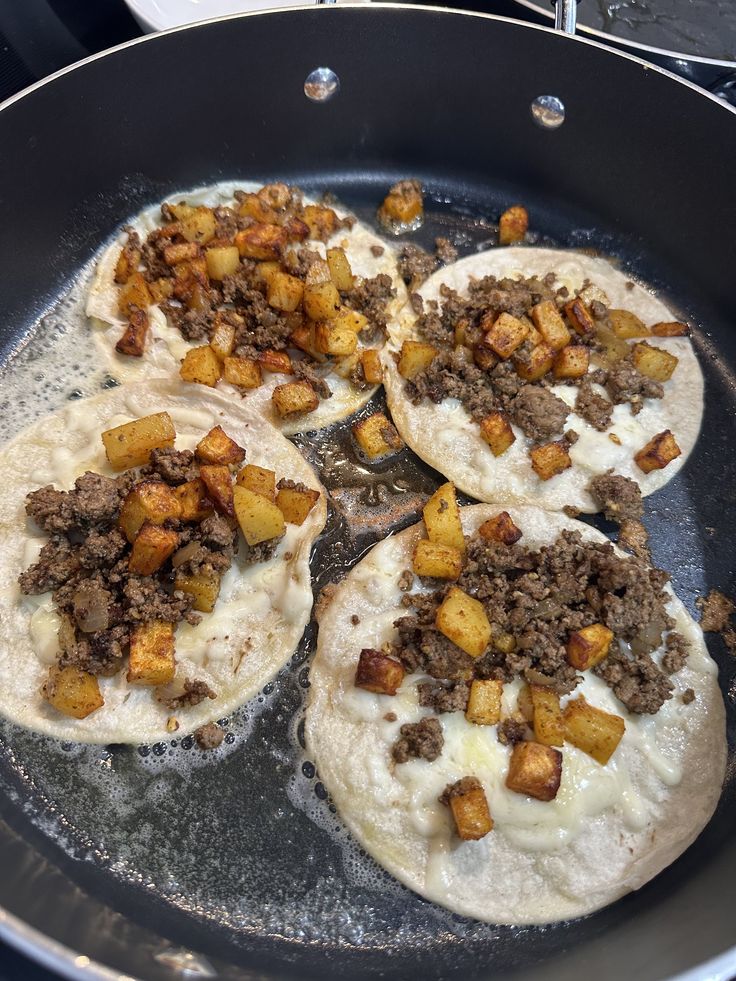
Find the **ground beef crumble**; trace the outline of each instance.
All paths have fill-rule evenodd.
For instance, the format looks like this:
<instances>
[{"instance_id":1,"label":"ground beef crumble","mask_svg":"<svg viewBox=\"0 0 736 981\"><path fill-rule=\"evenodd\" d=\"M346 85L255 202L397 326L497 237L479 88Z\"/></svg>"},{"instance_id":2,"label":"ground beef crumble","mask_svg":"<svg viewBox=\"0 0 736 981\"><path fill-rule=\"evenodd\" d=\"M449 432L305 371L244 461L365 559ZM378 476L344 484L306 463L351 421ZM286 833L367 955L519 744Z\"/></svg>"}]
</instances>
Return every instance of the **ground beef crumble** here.
<instances>
[{"instance_id":1,"label":"ground beef crumble","mask_svg":"<svg viewBox=\"0 0 736 981\"><path fill-rule=\"evenodd\" d=\"M400 726L400 735L392 747L391 752L393 760L398 764L404 763L413 758L420 758L432 762L440 756L444 743L444 738L441 725L438 719L430 716L422 719L416 723L407 723Z\"/></svg>"},{"instance_id":2,"label":"ground beef crumble","mask_svg":"<svg viewBox=\"0 0 736 981\"><path fill-rule=\"evenodd\" d=\"M604 513L605 517L620 524L627 520L640 520L643 515L643 504L640 487L634 480L614 473L611 469L604 474L600 474L592 478L588 486L590 492L598 509Z\"/></svg>"},{"instance_id":3,"label":"ground beef crumble","mask_svg":"<svg viewBox=\"0 0 736 981\"><path fill-rule=\"evenodd\" d=\"M194 737L199 747L203 750L211 750L217 748L222 744L225 734L221 727L216 722L210 722L198 728L194 733Z\"/></svg>"},{"instance_id":4,"label":"ground beef crumble","mask_svg":"<svg viewBox=\"0 0 736 981\"><path fill-rule=\"evenodd\" d=\"M448 805L451 799L458 796L462 796L472 791L482 789L480 781L475 776L466 776L455 782L447 785L438 799L441 804Z\"/></svg>"}]
</instances>

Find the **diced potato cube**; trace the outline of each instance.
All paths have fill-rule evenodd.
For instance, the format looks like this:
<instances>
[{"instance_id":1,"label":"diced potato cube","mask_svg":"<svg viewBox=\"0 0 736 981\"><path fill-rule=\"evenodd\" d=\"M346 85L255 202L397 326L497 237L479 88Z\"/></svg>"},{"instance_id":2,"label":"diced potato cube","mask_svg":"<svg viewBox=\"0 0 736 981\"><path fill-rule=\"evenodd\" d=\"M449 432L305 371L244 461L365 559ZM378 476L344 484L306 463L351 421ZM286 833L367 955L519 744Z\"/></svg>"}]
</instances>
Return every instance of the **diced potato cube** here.
<instances>
[{"instance_id":1,"label":"diced potato cube","mask_svg":"<svg viewBox=\"0 0 736 981\"><path fill-rule=\"evenodd\" d=\"M303 300L304 310L307 316L313 321L328 320L335 317L341 306L339 292L332 282L305 285Z\"/></svg>"},{"instance_id":2,"label":"diced potato cube","mask_svg":"<svg viewBox=\"0 0 736 981\"><path fill-rule=\"evenodd\" d=\"M530 685L530 693L533 709L533 721L534 735L536 742L546 746L560 746L564 744L565 731L559 695L550 689L543 686Z\"/></svg>"},{"instance_id":3,"label":"diced potato cube","mask_svg":"<svg viewBox=\"0 0 736 981\"><path fill-rule=\"evenodd\" d=\"M572 327L578 335L584 338L593 336L596 332L596 323L589 308L581 298L577 297L566 304L564 310Z\"/></svg>"},{"instance_id":4,"label":"diced potato cube","mask_svg":"<svg viewBox=\"0 0 736 981\"><path fill-rule=\"evenodd\" d=\"M227 465L241 463L245 458L245 449L240 446L218 425L208 432L197 445L195 449L195 455L197 459L206 463Z\"/></svg>"},{"instance_id":5,"label":"diced potato cube","mask_svg":"<svg viewBox=\"0 0 736 981\"><path fill-rule=\"evenodd\" d=\"M338 290L343 291L348 291L354 288L354 279L349 261L343 248L332 248L327 250L326 255L332 281Z\"/></svg>"},{"instance_id":6,"label":"diced potato cube","mask_svg":"<svg viewBox=\"0 0 736 981\"><path fill-rule=\"evenodd\" d=\"M681 451L671 431L666 430L654 436L640 451L635 454L634 458L637 465L645 474L657 469L663 469L673 460L681 455Z\"/></svg>"},{"instance_id":7,"label":"diced potato cube","mask_svg":"<svg viewBox=\"0 0 736 981\"><path fill-rule=\"evenodd\" d=\"M272 394L272 402L279 416L285 418L314 411L319 406L319 398L307 380L300 380L295 382L283 384L275 387Z\"/></svg>"},{"instance_id":8,"label":"diced potato cube","mask_svg":"<svg viewBox=\"0 0 736 981\"><path fill-rule=\"evenodd\" d=\"M514 358L514 364L518 375L527 382L533 382L537 381L550 371L554 364L555 352L545 341L532 348L527 361L522 361Z\"/></svg>"},{"instance_id":9,"label":"diced potato cube","mask_svg":"<svg viewBox=\"0 0 736 981\"><path fill-rule=\"evenodd\" d=\"M215 572L209 572L201 571L194 575L177 571L174 586L175 590L186 593L194 597L193 609L199 612L209 613L213 611L220 591L220 576Z\"/></svg>"},{"instance_id":10,"label":"diced potato cube","mask_svg":"<svg viewBox=\"0 0 736 981\"><path fill-rule=\"evenodd\" d=\"M118 311L122 316L129 317L132 306L144 310L151 304L152 300L149 288L142 274L135 271L120 290L118 298Z\"/></svg>"},{"instance_id":11,"label":"diced potato cube","mask_svg":"<svg viewBox=\"0 0 736 981\"><path fill-rule=\"evenodd\" d=\"M525 741L516 744L513 749L505 785L512 791L543 801L549 801L555 798L560 785L562 772L562 754L558 749L535 742Z\"/></svg>"},{"instance_id":12,"label":"diced potato cube","mask_svg":"<svg viewBox=\"0 0 736 981\"><path fill-rule=\"evenodd\" d=\"M200 467L200 475L207 489L208 498L213 502L216 510L223 514L232 516L234 513L232 477L228 466L207 464Z\"/></svg>"},{"instance_id":13,"label":"diced potato cube","mask_svg":"<svg viewBox=\"0 0 736 981\"><path fill-rule=\"evenodd\" d=\"M501 714L503 683L496 680L486 680L474 679L471 684L469 698L465 713L466 719L471 723L479 725L494 725L499 722Z\"/></svg>"},{"instance_id":14,"label":"diced potato cube","mask_svg":"<svg viewBox=\"0 0 736 981\"><path fill-rule=\"evenodd\" d=\"M625 339L644 337L650 335L650 331L638 316L629 311L621 309L610 309L608 312L611 330L618 338Z\"/></svg>"},{"instance_id":15,"label":"diced potato cube","mask_svg":"<svg viewBox=\"0 0 736 981\"><path fill-rule=\"evenodd\" d=\"M309 237L309 226L299 218L293 216L287 219L283 226L287 232L289 242L301 242Z\"/></svg>"},{"instance_id":16,"label":"diced potato cube","mask_svg":"<svg viewBox=\"0 0 736 981\"><path fill-rule=\"evenodd\" d=\"M258 353L257 362L262 370L274 373L293 374L293 366L290 356L284 351L279 351L268 349Z\"/></svg>"},{"instance_id":17,"label":"diced potato cube","mask_svg":"<svg viewBox=\"0 0 736 981\"><path fill-rule=\"evenodd\" d=\"M278 273L282 273L281 261L275 260L260 261L257 266L257 274L265 285L268 286L273 278Z\"/></svg>"},{"instance_id":18,"label":"diced potato cube","mask_svg":"<svg viewBox=\"0 0 736 981\"><path fill-rule=\"evenodd\" d=\"M212 280L221 281L226 277L236 272L240 265L240 255L238 247L234 246L211 247L206 250L205 256L208 275Z\"/></svg>"},{"instance_id":19,"label":"diced potato cube","mask_svg":"<svg viewBox=\"0 0 736 981\"><path fill-rule=\"evenodd\" d=\"M101 435L108 461L115 471L143 465L149 462L151 450L173 447L176 434L171 418L166 411L141 418L103 432Z\"/></svg>"},{"instance_id":20,"label":"diced potato cube","mask_svg":"<svg viewBox=\"0 0 736 981\"><path fill-rule=\"evenodd\" d=\"M65 715L78 719L85 718L105 703L100 691L97 677L74 666L61 667L55 665L50 668L48 679L43 687L43 696L55 709Z\"/></svg>"},{"instance_id":21,"label":"diced potato cube","mask_svg":"<svg viewBox=\"0 0 736 981\"><path fill-rule=\"evenodd\" d=\"M487 649L491 636L491 626L482 603L469 595L457 587L452 587L437 611L435 623L438 630L451 641L472 657L480 657Z\"/></svg>"},{"instance_id":22,"label":"diced potato cube","mask_svg":"<svg viewBox=\"0 0 736 981\"><path fill-rule=\"evenodd\" d=\"M461 574L463 562L462 553L456 548L424 539L417 541L413 556L413 570L416 575L452 580L457 580Z\"/></svg>"},{"instance_id":23,"label":"diced potato cube","mask_svg":"<svg viewBox=\"0 0 736 981\"><path fill-rule=\"evenodd\" d=\"M144 480L133 487L123 501L118 521L119 527L123 530L130 544L134 542L139 531L146 522L156 525L161 525L170 520L179 520L181 516L181 506L179 500L171 487L162 481Z\"/></svg>"},{"instance_id":24,"label":"diced potato cube","mask_svg":"<svg viewBox=\"0 0 736 981\"><path fill-rule=\"evenodd\" d=\"M670 379L677 365L679 360L676 356L661 348L651 345L646 342L641 342L634 345L632 359L635 367L640 373L653 380L663 382Z\"/></svg>"},{"instance_id":25,"label":"diced potato cube","mask_svg":"<svg viewBox=\"0 0 736 981\"><path fill-rule=\"evenodd\" d=\"M488 541L494 541L508 545L512 545L519 541L522 536L522 532L514 523L508 512L504 511L488 519L479 527L478 531L482 538Z\"/></svg>"},{"instance_id":26,"label":"diced potato cube","mask_svg":"<svg viewBox=\"0 0 736 981\"><path fill-rule=\"evenodd\" d=\"M602 661L608 654L614 636L612 631L603 624L596 623L571 633L566 645L567 660L576 669L582 671L590 669Z\"/></svg>"},{"instance_id":27,"label":"diced potato cube","mask_svg":"<svg viewBox=\"0 0 736 981\"><path fill-rule=\"evenodd\" d=\"M262 382L262 373L258 362L248 357L229 356L224 359L222 368L224 381L242 388L251 389L259 387Z\"/></svg>"},{"instance_id":28,"label":"diced potato cube","mask_svg":"<svg viewBox=\"0 0 736 981\"><path fill-rule=\"evenodd\" d=\"M161 621L150 621L134 627L131 634L129 664L127 679L129 684L152 686L166 685L174 679L175 669L174 623Z\"/></svg>"},{"instance_id":29,"label":"diced potato cube","mask_svg":"<svg viewBox=\"0 0 736 981\"><path fill-rule=\"evenodd\" d=\"M565 441L555 441L533 448L530 453L532 467L537 475L542 480L548 480L561 473L573 465Z\"/></svg>"},{"instance_id":30,"label":"diced potato cube","mask_svg":"<svg viewBox=\"0 0 736 981\"><path fill-rule=\"evenodd\" d=\"M480 840L493 829L493 824L484 790L479 784L461 791L456 783L457 790L449 795L449 805L455 824L458 837L464 840Z\"/></svg>"},{"instance_id":31,"label":"diced potato cube","mask_svg":"<svg viewBox=\"0 0 736 981\"><path fill-rule=\"evenodd\" d=\"M532 309L531 313L534 324L546 343L555 351L559 351L570 342L571 336L569 331L558 311L556 304L551 300L545 300L535 305Z\"/></svg>"},{"instance_id":32,"label":"diced potato cube","mask_svg":"<svg viewBox=\"0 0 736 981\"><path fill-rule=\"evenodd\" d=\"M243 195L240 199L238 209L238 214L242 217L252 218L255 222L270 224L275 222L277 214L274 208L265 200L261 198L256 193L249 193Z\"/></svg>"},{"instance_id":33,"label":"diced potato cube","mask_svg":"<svg viewBox=\"0 0 736 981\"><path fill-rule=\"evenodd\" d=\"M503 631L493 631L492 643L493 649L506 654L513 652L516 648L517 644L513 634Z\"/></svg>"},{"instance_id":34,"label":"diced potato cube","mask_svg":"<svg viewBox=\"0 0 736 981\"><path fill-rule=\"evenodd\" d=\"M398 365L398 372L405 379L412 380L421 372L427 369L438 353L438 349L427 343L405 340L402 345Z\"/></svg>"},{"instance_id":35,"label":"diced potato cube","mask_svg":"<svg viewBox=\"0 0 736 981\"><path fill-rule=\"evenodd\" d=\"M186 240L203 246L214 237L216 228L216 220L212 210L204 206L200 206L192 209L178 218L181 233Z\"/></svg>"},{"instance_id":36,"label":"diced potato cube","mask_svg":"<svg viewBox=\"0 0 736 981\"><path fill-rule=\"evenodd\" d=\"M282 513L285 520L289 523L297 525L302 525L320 497L320 492L312 489L300 490L284 487L278 490L275 501L276 505Z\"/></svg>"},{"instance_id":37,"label":"diced potato cube","mask_svg":"<svg viewBox=\"0 0 736 981\"><path fill-rule=\"evenodd\" d=\"M489 371L498 364L499 358L488 342L486 334L481 340L474 344L472 349L474 362L482 371Z\"/></svg>"},{"instance_id":38,"label":"diced potato cube","mask_svg":"<svg viewBox=\"0 0 736 981\"><path fill-rule=\"evenodd\" d=\"M287 231L276 224L263 224L257 223L237 233L235 237L235 243L242 257L260 260L274 260L280 257L287 243Z\"/></svg>"},{"instance_id":39,"label":"diced potato cube","mask_svg":"<svg viewBox=\"0 0 736 981\"><path fill-rule=\"evenodd\" d=\"M195 242L186 242L184 243L173 243L166 246L163 253L164 261L170 266L175 266L184 263L189 263L200 257L200 248Z\"/></svg>"},{"instance_id":40,"label":"diced potato cube","mask_svg":"<svg viewBox=\"0 0 736 981\"><path fill-rule=\"evenodd\" d=\"M181 507L180 520L186 523L194 522L199 523L214 512L212 503L207 496L207 489L200 477L194 480L186 482L174 488L174 493Z\"/></svg>"},{"instance_id":41,"label":"diced potato cube","mask_svg":"<svg viewBox=\"0 0 736 981\"><path fill-rule=\"evenodd\" d=\"M213 349L208 345L204 345L189 350L182 361L180 369L180 376L185 382L197 383L213 387L217 384L221 375L221 364Z\"/></svg>"},{"instance_id":42,"label":"diced potato cube","mask_svg":"<svg viewBox=\"0 0 736 981\"><path fill-rule=\"evenodd\" d=\"M136 272L141 259L142 253L140 249L128 247L127 243L120 253L115 268L114 281L118 284L125 284L130 277Z\"/></svg>"},{"instance_id":43,"label":"diced potato cube","mask_svg":"<svg viewBox=\"0 0 736 981\"><path fill-rule=\"evenodd\" d=\"M378 349L364 349L361 353L361 360L365 381L369 384L381 384L383 377L383 371Z\"/></svg>"},{"instance_id":44,"label":"diced potato cube","mask_svg":"<svg viewBox=\"0 0 736 981\"><path fill-rule=\"evenodd\" d=\"M305 280L305 285L318 285L331 283L331 279L329 267L325 259L317 259L312 262L307 270Z\"/></svg>"},{"instance_id":45,"label":"diced potato cube","mask_svg":"<svg viewBox=\"0 0 736 981\"><path fill-rule=\"evenodd\" d=\"M514 443L516 438L508 418L502 412L492 412L481 420L479 425L482 439L488 444L494 456L501 456Z\"/></svg>"},{"instance_id":46,"label":"diced potato cube","mask_svg":"<svg viewBox=\"0 0 736 981\"><path fill-rule=\"evenodd\" d=\"M286 312L293 312L300 306L304 292L304 284L300 279L282 271L275 271L268 279L267 299L270 306Z\"/></svg>"},{"instance_id":47,"label":"diced potato cube","mask_svg":"<svg viewBox=\"0 0 736 981\"><path fill-rule=\"evenodd\" d=\"M235 514L239 525L248 545L252 546L279 537L285 533L286 528L284 516L279 508L265 497L252 491L243 485L237 485L234 489L234 500Z\"/></svg>"},{"instance_id":48,"label":"diced potato cube","mask_svg":"<svg viewBox=\"0 0 736 981\"><path fill-rule=\"evenodd\" d=\"M147 522L141 528L133 543L133 547L129 559L129 571L142 576L150 576L161 567L177 548L180 537L176 531Z\"/></svg>"},{"instance_id":49,"label":"diced potato cube","mask_svg":"<svg viewBox=\"0 0 736 981\"><path fill-rule=\"evenodd\" d=\"M583 377L588 371L590 359L590 349L583 345L576 345L570 344L561 349L554 358L553 373L556 379L571 379Z\"/></svg>"},{"instance_id":50,"label":"diced potato cube","mask_svg":"<svg viewBox=\"0 0 736 981\"><path fill-rule=\"evenodd\" d=\"M210 346L218 359L223 362L226 357L231 356L235 343L236 329L234 325L221 319L218 321L216 320L210 340Z\"/></svg>"},{"instance_id":51,"label":"diced potato cube","mask_svg":"<svg viewBox=\"0 0 736 981\"><path fill-rule=\"evenodd\" d=\"M117 352L129 356L140 357L144 354L146 340L149 332L150 323L147 311L132 306L129 314L128 323L121 338L117 343L115 348Z\"/></svg>"},{"instance_id":52,"label":"diced potato cube","mask_svg":"<svg viewBox=\"0 0 736 981\"><path fill-rule=\"evenodd\" d=\"M531 724L534 720L534 705L531 692L531 686L527 684L523 684L519 691L517 698L517 706L524 720Z\"/></svg>"},{"instance_id":53,"label":"diced potato cube","mask_svg":"<svg viewBox=\"0 0 736 981\"><path fill-rule=\"evenodd\" d=\"M333 209L321 206L308 204L304 207L302 217L309 229L309 238L317 240L327 241L337 228L337 216Z\"/></svg>"},{"instance_id":54,"label":"diced potato cube","mask_svg":"<svg viewBox=\"0 0 736 981\"><path fill-rule=\"evenodd\" d=\"M375 460L401 450L405 445L391 421L384 414L379 412L356 422L352 427L352 432L358 446L368 459Z\"/></svg>"},{"instance_id":55,"label":"diced potato cube","mask_svg":"<svg viewBox=\"0 0 736 981\"><path fill-rule=\"evenodd\" d=\"M651 332L654 336L663 337L672 337L687 336L689 333L688 325L680 322L661 322L654 324L651 328Z\"/></svg>"},{"instance_id":56,"label":"diced potato cube","mask_svg":"<svg viewBox=\"0 0 736 981\"><path fill-rule=\"evenodd\" d=\"M403 180L392 186L378 211L379 219L390 224L398 223L404 225L412 223L422 217L424 210L422 188L420 182L416 180Z\"/></svg>"},{"instance_id":57,"label":"diced potato cube","mask_svg":"<svg viewBox=\"0 0 736 981\"><path fill-rule=\"evenodd\" d=\"M606 764L615 751L625 731L625 723L623 718L603 711L590 705L582 695L568 702L563 713L566 740L592 757L602 765Z\"/></svg>"},{"instance_id":58,"label":"diced potato cube","mask_svg":"<svg viewBox=\"0 0 736 981\"><path fill-rule=\"evenodd\" d=\"M337 313L330 319L329 324L351 330L357 334L366 328L369 324L368 318L364 315L346 306L341 306Z\"/></svg>"},{"instance_id":59,"label":"diced potato cube","mask_svg":"<svg viewBox=\"0 0 736 981\"><path fill-rule=\"evenodd\" d=\"M528 230L529 222L529 217L526 208L520 205L514 205L504 211L499 220L499 244L503 246L513 244L523 240Z\"/></svg>"},{"instance_id":60,"label":"diced potato cube","mask_svg":"<svg viewBox=\"0 0 736 981\"><path fill-rule=\"evenodd\" d=\"M486 343L490 346L497 355L503 359L508 359L524 341L528 334L528 326L517 318L507 313L501 313L485 336Z\"/></svg>"},{"instance_id":61,"label":"diced potato cube","mask_svg":"<svg viewBox=\"0 0 736 981\"><path fill-rule=\"evenodd\" d=\"M274 471L252 464L247 464L236 476L236 485L246 487L254 493L262 495L272 502L276 501L276 475Z\"/></svg>"},{"instance_id":62,"label":"diced potato cube","mask_svg":"<svg viewBox=\"0 0 736 981\"><path fill-rule=\"evenodd\" d=\"M173 290L173 281L168 278L162 277L148 284L152 303L158 304L171 297Z\"/></svg>"},{"instance_id":63,"label":"diced potato cube","mask_svg":"<svg viewBox=\"0 0 736 981\"><path fill-rule=\"evenodd\" d=\"M452 483L448 482L439 487L426 503L423 509L423 515L428 537L430 541L456 548L464 555L466 548L455 488Z\"/></svg>"},{"instance_id":64,"label":"diced potato cube","mask_svg":"<svg viewBox=\"0 0 736 981\"><path fill-rule=\"evenodd\" d=\"M334 321L317 323L315 329L315 344L318 351L325 354L342 357L353 353L357 348L357 334L349 328L336 325Z\"/></svg>"},{"instance_id":65,"label":"diced potato cube","mask_svg":"<svg viewBox=\"0 0 736 981\"><path fill-rule=\"evenodd\" d=\"M363 649L360 654L354 681L355 686L378 694L395 695L403 680L405 672L401 663L385 655L381 651L373 649Z\"/></svg>"}]
</instances>

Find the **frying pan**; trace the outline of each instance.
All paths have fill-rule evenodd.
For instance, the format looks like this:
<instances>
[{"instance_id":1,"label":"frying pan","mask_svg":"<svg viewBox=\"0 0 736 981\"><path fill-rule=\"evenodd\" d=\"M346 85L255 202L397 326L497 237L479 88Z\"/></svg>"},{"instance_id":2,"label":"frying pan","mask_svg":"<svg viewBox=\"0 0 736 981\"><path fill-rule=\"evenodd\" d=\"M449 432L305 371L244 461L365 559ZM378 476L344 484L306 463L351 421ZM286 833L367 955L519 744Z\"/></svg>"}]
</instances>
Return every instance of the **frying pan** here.
<instances>
[{"instance_id":1,"label":"frying pan","mask_svg":"<svg viewBox=\"0 0 736 981\"><path fill-rule=\"evenodd\" d=\"M705 428L688 466L646 505L655 561L672 571L675 587L689 607L712 585L728 589L732 566L736 338L733 322L735 112L705 93L641 61L586 40L499 18L430 8L363 5L286 11L229 19L151 37L93 58L5 104L0 115L0 312L3 363L57 403L73 395L51 367L40 372L36 356L74 317L64 291L124 219L170 193L225 178L286 178L313 190L329 188L368 221L391 180L421 177L428 196L424 242L444 232L469 252L494 236L491 219L512 201L524 201L541 241L600 250L657 287L691 323L707 381ZM734 798L735 660L713 639L729 715L730 765L721 804L707 829L682 858L643 889L588 918L547 928L496 928L449 915L396 885L349 843L312 766L299 748L300 710L314 638L311 630L291 663L249 708L227 720L226 755L215 764L184 741L139 748L66 746L3 724L0 728L0 934L71 978L398 978L410 976L519 979L704 977L725 978L736 968ZM332 520L313 563L318 587L344 573L372 541L415 519L416 507L439 478L410 455L368 472L350 454L348 424L298 440L336 494ZM326 102L305 97L305 79L317 68L327 69L308 90Z\"/></svg>"}]
</instances>

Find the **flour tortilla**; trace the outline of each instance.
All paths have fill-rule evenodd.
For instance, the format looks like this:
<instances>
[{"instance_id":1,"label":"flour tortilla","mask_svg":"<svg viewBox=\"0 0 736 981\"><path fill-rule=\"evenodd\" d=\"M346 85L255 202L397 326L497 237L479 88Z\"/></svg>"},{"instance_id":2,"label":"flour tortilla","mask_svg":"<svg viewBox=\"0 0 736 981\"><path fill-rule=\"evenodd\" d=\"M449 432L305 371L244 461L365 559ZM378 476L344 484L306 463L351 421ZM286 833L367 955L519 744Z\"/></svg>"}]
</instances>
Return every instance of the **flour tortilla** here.
<instances>
[{"instance_id":1,"label":"flour tortilla","mask_svg":"<svg viewBox=\"0 0 736 981\"><path fill-rule=\"evenodd\" d=\"M394 356L405 339L417 337L414 314L408 305L396 322L390 325L389 340L383 352L385 389L393 420L404 440L423 460L438 470L464 492L480 501L535 504L556 511L568 505L591 514L598 509L587 488L590 478L613 468L616 473L636 480L645 496L659 489L679 472L696 442L704 412L704 381L689 338L651 338L651 343L677 355L679 362L671 379L664 384L664 399L646 399L639 414L633 417L628 404L616 405L608 431L601 433L572 411L565 425L580 436L569 452L574 466L545 482L533 472L529 456L530 442L515 425L516 442L497 459L480 436L480 429L457 399L446 399L438 405L426 400L415 406L407 399L404 379L398 373ZM487 276L519 278L540 277L554 271L558 286L566 285L572 295L587 279L605 292L610 307L627 309L640 317L646 325L679 319L660 299L605 261L569 251L520 247L496 249L464 258L432 275L418 291L425 300L440 299L439 290L443 283L464 295L470 278ZM683 454L664 468L644 475L632 458L655 435L667 429L672 431ZM573 407L578 388L556 384L551 391ZM609 439L609 434L617 435L620 445Z\"/></svg>"},{"instance_id":2,"label":"flour tortilla","mask_svg":"<svg viewBox=\"0 0 736 981\"><path fill-rule=\"evenodd\" d=\"M118 286L113 280L119 252L127 237L122 231L100 256L89 292L86 308L94 337L116 378L124 382L155 376L178 377L180 364L188 350L204 343L186 341L178 329L168 326L164 313L155 305L149 308L151 328L146 352L142 358L125 357L114 350L127 322L118 313ZM333 394L329 399L322 400L315 411L300 417L281 419L272 407L271 394L276 386L293 380L293 376L264 372L262 385L247 394L247 402L286 435L320 429L349 416L365 405L379 386L359 391L347 380L332 371L326 379ZM394 318L407 300L406 288L397 271L395 253L392 247L362 223L356 222L352 229L340 229L327 243L308 241L307 247L324 255L327 247L344 247L354 274L367 279L386 273L392 278L396 296L389 306L389 317ZM168 201L184 199L191 204L213 206L233 203L234 190L257 191L261 185L239 182L229 182L196 191L169 195ZM130 224L143 238L161 224L160 206L145 211ZM221 380L217 390L235 399L241 399L241 390ZM372 255L371 246L380 246L385 250L381 256ZM348 213L336 207L338 215L343 217Z\"/></svg>"},{"instance_id":3,"label":"flour tortilla","mask_svg":"<svg viewBox=\"0 0 736 981\"><path fill-rule=\"evenodd\" d=\"M172 714L179 720L178 736L225 716L260 690L292 656L311 614L312 594L309 561L311 546L326 521L326 493L299 452L262 418L214 392L199 388L185 391L159 380L121 387L96 398L72 403L65 409L37 422L0 451L4 488L0 503L3 575L0 590L0 682L3 691L0 712L14 722L60 739L94 743L141 743L171 738L165 723ZM176 447L191 449L208 430L218 424L247 451L247 461L275 470L278 477L284 476L322 491L322 496L302 526L289 525L271 560L247 567L237 556L223 579L217 606L195 627L182 623L176 630L177 677L204 679L218 695L193 707L173 711L156 702L152 689L127 685L125 668L115 677L99 679L105 705L81 721L57 713L40 697L40 690L58 650L58 624L50 594L22 597L17 582L18 574L33 562L47 539L24 513L26 493L50 483L68 489L85 469L113 475L105 459L100 434L104 429L159 411L168 411L177 432Z\"/></svg>"},{"instance_id":4,"label":"flour tortilla","mask_svg":"<svg viewBox=\"0 0 736 981\"><path fill-rule=\"evenodd\" d=\"M510 749L497 742L496 727L470 725L461 712L439 715L445 738L442 755L433 763L417 759L394 765L389 753L401 725L433 713L418 706L415 685L423 676L407 675L395 698L356 689L353 682L360 649L380 647L397 636L392 622L405 613L398 584L401 569L410 568L413 548L423 533L418 524L376 545L343 582L320 619L318 650L311 669L306 725L307 750L346 825L371 856L412 890L456 913L491 922L513 924L545 923L585 915L642 886L684 851L708 822L719 798L726 762L725 715L715 664L707 654L701 631L673 594L668 609L691 646L687 666L672 677L677 691L655 717L630 715L602 681L588 673L572 697L582 692L591 704L624 717L627 732L605 768L567 742L563 749L563 780L556 799L546 804L505 789ZM484 785L495 828L479 842L462 842L451 833L450 811L436 800L445 785L472 774ZM530 507L508 508L523 533L522 543L534 548L553 542L564 528L577 529L587 541L606 541L601 533L577 521ZM463 528L468 535L498 510L486 504L462 508ZM504 686L504 712L514 711L520 681ZM686 706L680 697L687 688L693 688L697 698ZM384 718L389 711L398 715L395 722Z\"/></svg>"}]
</instances>

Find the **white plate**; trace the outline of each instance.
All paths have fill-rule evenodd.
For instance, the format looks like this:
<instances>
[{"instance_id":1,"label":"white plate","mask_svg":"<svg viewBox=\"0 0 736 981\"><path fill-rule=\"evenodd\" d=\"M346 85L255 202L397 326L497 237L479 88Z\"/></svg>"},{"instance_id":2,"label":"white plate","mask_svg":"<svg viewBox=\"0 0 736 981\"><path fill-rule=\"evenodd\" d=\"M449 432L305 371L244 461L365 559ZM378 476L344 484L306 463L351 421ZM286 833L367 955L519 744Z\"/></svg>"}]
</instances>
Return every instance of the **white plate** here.
<instances>
[{"instance_id":1,"label":"white plate","mask_svg":"<svg viewBox=\"0 0 736 981\"><path fill-rule=\"evenodd\" d=\"M253 11L298 5L313 5L316 0L124 0L131 12L143 30L148 33L159 31L222 16Z\"/></svg>"}]
</instances>

